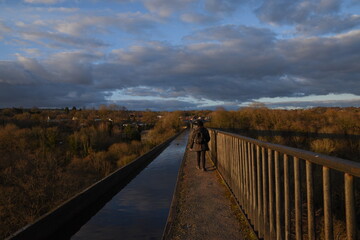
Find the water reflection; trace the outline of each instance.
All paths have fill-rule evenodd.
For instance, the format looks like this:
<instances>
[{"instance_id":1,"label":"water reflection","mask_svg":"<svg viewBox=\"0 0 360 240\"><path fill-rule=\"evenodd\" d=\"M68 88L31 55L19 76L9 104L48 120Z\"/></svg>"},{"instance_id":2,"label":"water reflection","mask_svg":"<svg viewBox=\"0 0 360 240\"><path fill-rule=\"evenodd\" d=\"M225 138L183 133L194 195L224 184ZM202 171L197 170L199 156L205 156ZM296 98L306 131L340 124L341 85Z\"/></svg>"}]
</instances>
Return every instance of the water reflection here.
<instances>
[{"instance_id":1,"label":"water reflection","mask_svg":"<svg viewBox=\"0 0 360 240\"><path fill-rule=\"evenodd\" d=\"M187 141L188 132L185 132L173 141L157 158L123 189L116 195L70 239L76 240L85 239L160 239L167 219L169 209L171 202L179 167L182 161Z\"/></svg>"}]
</instances>

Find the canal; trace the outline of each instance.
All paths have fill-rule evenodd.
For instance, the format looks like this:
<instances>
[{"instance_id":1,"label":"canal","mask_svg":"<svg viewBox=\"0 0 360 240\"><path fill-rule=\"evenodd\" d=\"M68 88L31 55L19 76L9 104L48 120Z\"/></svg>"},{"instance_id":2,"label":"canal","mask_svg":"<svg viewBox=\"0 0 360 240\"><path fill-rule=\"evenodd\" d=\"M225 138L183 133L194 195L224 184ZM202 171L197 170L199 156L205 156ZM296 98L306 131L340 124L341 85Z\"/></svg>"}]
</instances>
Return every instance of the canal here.
<instances>
[{"instance_id":1,"label":"canal","mask_svg":"<svg viewBox=\"0 0 360 240\"><path fill-rule=\"evenodd\" d=\"M185 131L174 140L170 144L163 152L159 155L140 173L126 186L119 192L76 233L70 238L74 240L109 239L127 239L131 240L146 239L161 239L166 222L170 207L180 165L181 165L186 147L189 131Z\"/></svg>"}]
</instances>

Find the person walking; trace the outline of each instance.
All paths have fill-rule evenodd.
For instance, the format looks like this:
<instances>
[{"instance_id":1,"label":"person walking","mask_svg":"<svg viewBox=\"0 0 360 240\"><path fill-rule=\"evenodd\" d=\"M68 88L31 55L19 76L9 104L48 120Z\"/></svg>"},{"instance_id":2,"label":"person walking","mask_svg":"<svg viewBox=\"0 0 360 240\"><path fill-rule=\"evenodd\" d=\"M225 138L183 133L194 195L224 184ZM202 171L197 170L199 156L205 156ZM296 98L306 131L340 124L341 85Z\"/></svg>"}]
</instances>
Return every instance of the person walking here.
<instances>
[{"instance_id":1,"label":"person walking","mask_svg":"<svg viewBox=\"0 0 360 240\"><path fill-rule=\"evenodd\" d=\"M206 171L205 162L205 157L206 151L208 151L209 150L208 143L210 140L210 136L208 131L204 126L202 121L200 120L196 120L193 124L194 128L190 138L189 145L189 147L191 151L195 151L197 154L197 168ZM200 159L202 163L202 169L200 166Z\"/></svg>"}]
</instances>

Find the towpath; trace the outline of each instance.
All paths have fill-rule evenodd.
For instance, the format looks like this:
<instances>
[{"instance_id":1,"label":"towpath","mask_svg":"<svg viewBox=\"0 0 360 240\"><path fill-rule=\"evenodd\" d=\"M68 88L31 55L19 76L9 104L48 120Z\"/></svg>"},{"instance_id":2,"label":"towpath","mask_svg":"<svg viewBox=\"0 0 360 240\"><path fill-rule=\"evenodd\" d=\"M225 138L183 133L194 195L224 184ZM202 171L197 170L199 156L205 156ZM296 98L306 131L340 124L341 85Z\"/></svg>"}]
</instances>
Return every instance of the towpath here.
<instances>
[{"instance_id":1,"label":"towpath","mask_svg":"<svg viewBox=\"0 0 360 240\"><path fill-rule=\"evenodd\" d=\"M202 239L211 240L219 240L224 239L228 240L249 239L257 239L245 219L238 207L233 197L222 180L211 161L207 160L206 164L207 168L206 173L196 168L196 152L186 151L183 163L179 173L178 180L167 226L164 235L164 240L198 240Z\"/></svg>"}]
</instances>

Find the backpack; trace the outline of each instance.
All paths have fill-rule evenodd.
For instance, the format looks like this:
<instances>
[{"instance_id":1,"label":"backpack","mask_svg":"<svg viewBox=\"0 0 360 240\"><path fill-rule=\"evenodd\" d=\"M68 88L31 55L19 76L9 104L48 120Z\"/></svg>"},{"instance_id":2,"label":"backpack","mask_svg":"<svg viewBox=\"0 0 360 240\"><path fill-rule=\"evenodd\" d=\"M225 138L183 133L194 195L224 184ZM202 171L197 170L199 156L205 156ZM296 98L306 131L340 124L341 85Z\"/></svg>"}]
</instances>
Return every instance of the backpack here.
<instances>
[{"instance_id":1,"label":"backpack","mask_svg":"<svg viewBox=\"0 0 360 240\"><path fill-rule=\"evenodd\" d=\"M204 135L202 131L198 131L195 136L194 141L194 143L199 144L204 144L206 141Z\"/></svg>"}]
</instances>

